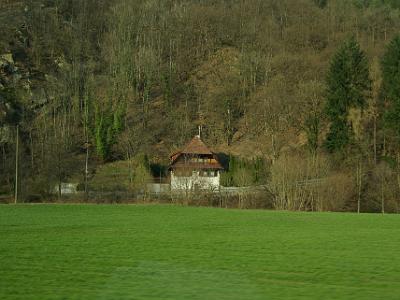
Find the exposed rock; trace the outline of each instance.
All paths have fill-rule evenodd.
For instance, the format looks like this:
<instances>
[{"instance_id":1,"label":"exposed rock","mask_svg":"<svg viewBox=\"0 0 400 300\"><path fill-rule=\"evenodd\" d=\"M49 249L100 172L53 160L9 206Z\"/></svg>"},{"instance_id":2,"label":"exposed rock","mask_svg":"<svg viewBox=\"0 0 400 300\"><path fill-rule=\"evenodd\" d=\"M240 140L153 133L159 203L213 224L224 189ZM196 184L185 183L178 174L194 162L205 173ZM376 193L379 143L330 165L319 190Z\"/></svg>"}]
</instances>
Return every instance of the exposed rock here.
<instances>
[{"instance_id":1,"label":"exposed rock","mask_svg":"<svg viewBox=\"0 0 400 300\"><path fill-rule=\"evenodd\" d=\"M12 135L13 137L10 127L6 126L0 126L0 144L10 142L12 139ZM0 111L0 119L1 117L1 109Z\"/></svg>"},{"instance_id":2,"label":"exposed rock","mask_svg":"<svg viewBox=\"0 0 400 300\"><path fill-rule=\"evenodd\" d=\"M13 57L11 53L6 53L8 54L4 54L0 56L0 67L3 64L7 63L10 64L14 64L14 61Z\"/></svg>"}]
</instances>

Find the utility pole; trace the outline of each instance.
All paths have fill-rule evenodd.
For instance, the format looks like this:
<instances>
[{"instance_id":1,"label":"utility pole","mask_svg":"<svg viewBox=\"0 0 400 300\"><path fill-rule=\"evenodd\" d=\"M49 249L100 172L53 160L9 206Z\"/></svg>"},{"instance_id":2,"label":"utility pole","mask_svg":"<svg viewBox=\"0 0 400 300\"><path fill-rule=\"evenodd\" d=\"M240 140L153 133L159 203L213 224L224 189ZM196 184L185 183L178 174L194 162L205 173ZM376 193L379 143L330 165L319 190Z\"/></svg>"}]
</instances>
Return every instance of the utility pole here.
<instances>
[{"instance_id":1,"label":"utility pole","mask_svg":"<svg viewBox=\"0 0 400 300\"><path fill-rule=\"evenodd\" d=\"M18 184L19 166L19 125L17 125L16 130L16 142L15 167L15 196L14 203L17 204L18 198Z\"/></svg>"},{"instance_id":2,"label":"utility pole","mask_svg":"<svg viewBox=\"0 0 400 300\"><path fill-rule=\"evenodd\" d=\"M357 205L357 212L359 215L360 211L361 198L362 186L362 168L361 159L359 159L357 166L357 186L358 190Z\"/></svg>"},{"instance_id":3,"label":"utility pole","mask_svg":"<svg viewBox=\"0 0 400 300\"><path fill-rule=\"evenodd\" d=\"M85 166L85 199L87 202L88 198L88 176L89 172L88 167L89 153L89 149L90 145L88 141L88 139L85 144L86 149Z\"/></svg>"}]
</instances>

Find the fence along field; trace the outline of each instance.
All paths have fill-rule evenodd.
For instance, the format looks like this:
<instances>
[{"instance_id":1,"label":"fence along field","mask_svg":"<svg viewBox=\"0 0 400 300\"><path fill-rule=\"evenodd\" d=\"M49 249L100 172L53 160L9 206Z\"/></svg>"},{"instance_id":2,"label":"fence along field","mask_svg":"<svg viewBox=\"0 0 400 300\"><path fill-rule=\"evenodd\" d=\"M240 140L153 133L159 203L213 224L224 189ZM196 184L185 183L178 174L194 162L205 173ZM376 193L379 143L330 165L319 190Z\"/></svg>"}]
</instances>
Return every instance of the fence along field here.
<instances>
[{"instance_id":1,"label":"fence along field","mask_svg":"<svg viewBox=\"0 0 400 300\"><path fill-rule=\"evenodd\" d=\"M400 220L397 215L382 215L339 213L298 213L246 210L229 210L162 205L23 205L11 206L0 206L0 299L268 299L397 299L400 292L400 259L397 254L400 241Z\"/></svg>"}]
</instances>

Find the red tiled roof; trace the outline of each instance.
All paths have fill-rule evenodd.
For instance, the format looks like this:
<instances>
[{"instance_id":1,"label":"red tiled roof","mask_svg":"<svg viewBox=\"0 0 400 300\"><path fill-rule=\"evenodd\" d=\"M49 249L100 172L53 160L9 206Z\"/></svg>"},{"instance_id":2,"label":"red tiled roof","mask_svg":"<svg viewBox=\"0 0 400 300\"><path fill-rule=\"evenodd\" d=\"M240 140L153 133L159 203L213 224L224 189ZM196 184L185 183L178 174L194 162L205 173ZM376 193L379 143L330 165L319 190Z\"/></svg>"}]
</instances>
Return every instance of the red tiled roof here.
<instances>
[{"instance_id":1,"label":"red tiled roof","mask_svg":"<svg viewBox=\"0 0 400 300\"><path fill-rule=\"evenodd\" d=\"M183 168L204 169L224 169L218 161L217 158L204 143L199 136L195 136L181 151L175 153L170 156L171 162L170 167L177 168ZM188 163L179 162L178 159L182 154L204 155L211 156L214 160L214 162L186 162Z\"/></svg>"},{"instance_id":2,"label":"red tiled roof","mask_svg":"<svg viewBox=\"0 0 400 300\"><path fill-rule=\"evenodd\" d=\"M195 136L185 147L181 152L181 153L186 154L207 154L211 155L213 154L209 149L203 142L200 138L199 136Z\"/></svg>"}]
</instances>

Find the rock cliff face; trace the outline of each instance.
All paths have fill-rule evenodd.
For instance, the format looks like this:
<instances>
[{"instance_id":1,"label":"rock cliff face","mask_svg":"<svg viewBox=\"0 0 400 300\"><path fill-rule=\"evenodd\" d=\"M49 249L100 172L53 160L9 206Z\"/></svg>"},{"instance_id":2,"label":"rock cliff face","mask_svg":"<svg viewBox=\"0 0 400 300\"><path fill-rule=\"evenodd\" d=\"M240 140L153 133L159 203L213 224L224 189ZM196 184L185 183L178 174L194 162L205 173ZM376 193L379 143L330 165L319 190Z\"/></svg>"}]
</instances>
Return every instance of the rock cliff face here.
<instances>
[{"instance_id":1,"label":"rock cliff face","mask_svg":"<svg viewBox=\"0 0 400 300\"><path fill-rule=\"evenodd\" d=\"M47 102L44 90L46 83L46 72L50 70L41 69L36 66L32 51L32 38L29 26L29 8L24 1L4 1L0 6L0 22L2 25L0 29L0 128L0 140L7 140L9 136L7 126L14 125L21 120L23 113L26 121L31 118L36 110ZM35 5L39 1L31 1L30 5Z\"/></svg>"},{"instance_id":2,"label":"rock cliff face","mask_svg":"<svg viewBox=\"0 0 400 300\"><path fill-rule=\"evenodd\" d=\"M11 53L7 53L0 56L0 128L2 128L0 132L0 140L7 141L9 134L8 135L9 130L6 128L1 127L16 123L18 119L18 106L15 100L15 91L20 82L21 75L18 69L15 65L13 57Z\"/></svg>"}]
</instances>

